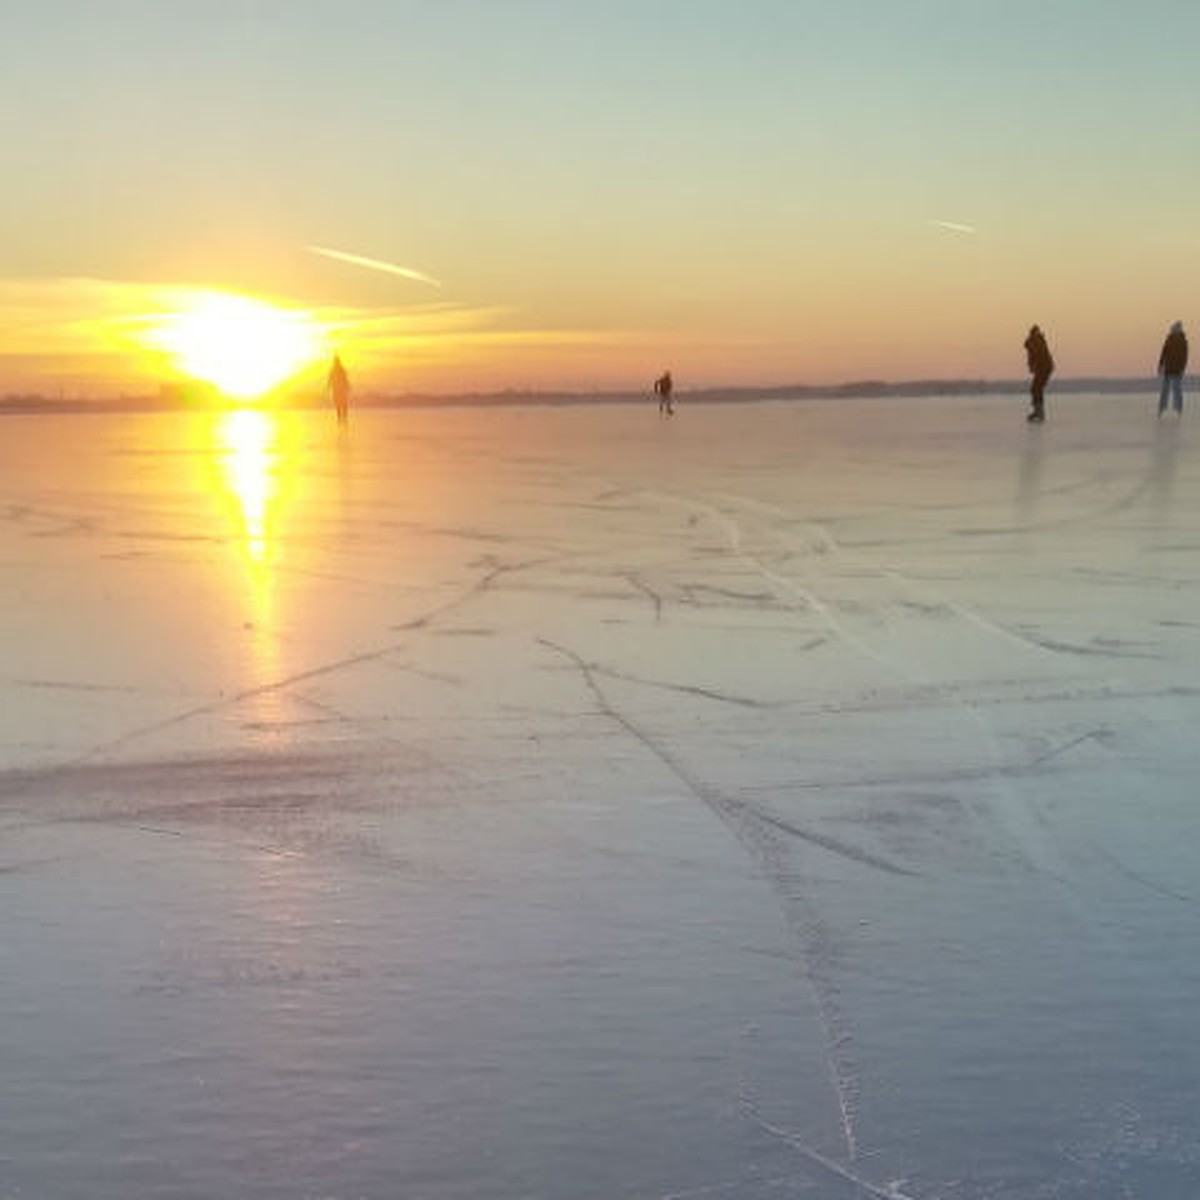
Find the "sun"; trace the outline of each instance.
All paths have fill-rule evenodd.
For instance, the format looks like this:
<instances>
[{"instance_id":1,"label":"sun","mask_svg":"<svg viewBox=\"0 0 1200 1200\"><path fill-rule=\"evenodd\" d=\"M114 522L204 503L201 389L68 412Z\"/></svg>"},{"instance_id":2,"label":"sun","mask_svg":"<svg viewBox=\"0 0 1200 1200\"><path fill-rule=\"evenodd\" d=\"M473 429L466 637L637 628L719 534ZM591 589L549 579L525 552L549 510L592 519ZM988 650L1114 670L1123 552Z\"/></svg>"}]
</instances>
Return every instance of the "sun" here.
<instances>
[{"instance_id":1,"label":"sun","mask_svg":"<svg viewBox=\"0 0 1200 1200\"><path fill-rule=\"evenodd\" d=\"M258 399L321 358L327 353L327 339L319 323L307 313L283 309L253 298L207 291L193 296L184 308L163 316L149 335L154 347L167 353L180 373L211 384L227 397L240 400Z\"/></svg>"}]
</instances>

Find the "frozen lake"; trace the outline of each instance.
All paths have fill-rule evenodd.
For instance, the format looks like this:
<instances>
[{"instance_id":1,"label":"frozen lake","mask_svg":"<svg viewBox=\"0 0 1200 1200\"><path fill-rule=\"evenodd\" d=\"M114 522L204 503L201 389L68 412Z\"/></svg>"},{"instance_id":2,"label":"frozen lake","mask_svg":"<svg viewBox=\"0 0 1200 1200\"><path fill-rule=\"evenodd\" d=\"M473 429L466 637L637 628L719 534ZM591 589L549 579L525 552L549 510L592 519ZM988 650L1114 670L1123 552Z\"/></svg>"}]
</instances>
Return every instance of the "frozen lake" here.
<instances>
[{"instance_id":1,"label":"frozen lake","mask_svg":"<svg viewBox=\"0 0 1200 1200\"><path fill-rule=\"evenodd\" d=\"M344 436L326 413L7 417L0 422L0 699L0 1199L123 1200L134 1197L342 1200L648 1200L1184 1198L1199 1196L1200 986L1200 441L1191 416L1156 423L1152 391L1141 397L1049 396L1049 424L1027 428L1021 397L687 406L671 421L633 406L355 413Z\"/></svg>"}]
</instances>

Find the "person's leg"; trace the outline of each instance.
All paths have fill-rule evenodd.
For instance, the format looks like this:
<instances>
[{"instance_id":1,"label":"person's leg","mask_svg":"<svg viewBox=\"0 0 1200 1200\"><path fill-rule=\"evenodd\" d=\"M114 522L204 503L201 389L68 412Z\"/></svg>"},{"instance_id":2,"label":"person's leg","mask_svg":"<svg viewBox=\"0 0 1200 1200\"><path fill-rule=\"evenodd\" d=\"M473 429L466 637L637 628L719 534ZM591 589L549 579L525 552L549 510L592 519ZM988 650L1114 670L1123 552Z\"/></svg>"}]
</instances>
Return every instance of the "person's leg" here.
<instances>
[{"instance_id":1,"label":"person's leg","mask_svg":"<svg viewBox=\"0 0 1200 1200\"><path fill-rule=\"evenodd\" d=\"M1032 405L1031 418L1036 421L1044 421L1044 389L1047 377L1039 372L1033 378L1031 385L1031 401Z\"/></svg>"},{"instance_id":2,"label":"person's leg","mask_svg":"<svg viewBox=\"0 0 1200 1200\"><path fill-rule=\"evenodd\" d=\"M1169 393L1171 382L1171 376L1164 373L1162 379L1158 409L1158 415L1161 416L1167 410L1169 397Z\"/></svg>"},{"instance_id":3,"label":"person's leg","mask_svg":"<svg viewBox=\"0 0 1200 1200\"><path fill-rule=\"evenodd\" d=\"M1183 403L1182 384L1182 374L1177 374L1172 377L1173 403L1176 414L1181 415Z\"/></svg>"}]
</instances>

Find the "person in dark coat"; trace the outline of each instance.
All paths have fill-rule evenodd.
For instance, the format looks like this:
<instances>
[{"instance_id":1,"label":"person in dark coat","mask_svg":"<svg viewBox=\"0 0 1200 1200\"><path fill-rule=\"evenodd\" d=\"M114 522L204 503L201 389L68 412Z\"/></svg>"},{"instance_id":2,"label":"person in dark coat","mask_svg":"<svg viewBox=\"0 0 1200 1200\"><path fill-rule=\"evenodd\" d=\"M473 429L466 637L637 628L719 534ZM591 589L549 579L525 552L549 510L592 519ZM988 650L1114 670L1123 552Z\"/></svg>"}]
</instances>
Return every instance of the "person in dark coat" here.
<instances>
[{"instance_id":1,"label":"person in dark coat","mask_svg":"<svg viewBox=\"0 0 1200 1200\"><path fill-rule=\"evenodd\" d=\"M1045 420L1044 401L1044 388L1054 369L1055 365L1043 333L1035 323L1031 328L1024 344L1027 357L1028 368L1032 375L1030 392L1031 396L1031 409L1027 417L1028 422L1041 423Z\"/></svg>"},{"instance_id":2,"label":"person in dark coat","mask_svg":"<svg viewBox=\"0 0 1200 1200\"><path fill-rule=\"evenodd\" d=\"M1172 394L1174 410L1177 415L1181 415L1183 402L1182 387L1182 380L1188 360L1188 345L1181 322L1176 321L1172 326L1163 344L1158 365L1158 371L1162 377L1158 411L1159 418L1166 412L1168 404L1168 393Z\"/></svg>"},{"instance_id":3,"label":"person in dark coat","mask_svg":"<svg viewBox=\"0 0 1200 1200\"><path fill-rule=\"evenodd\" d=\"M667 371L654 382L654 392L658 397L660 414L673 415L673 402L672 398L673 382L670 371Z\"/></svg>"}]
</instances>

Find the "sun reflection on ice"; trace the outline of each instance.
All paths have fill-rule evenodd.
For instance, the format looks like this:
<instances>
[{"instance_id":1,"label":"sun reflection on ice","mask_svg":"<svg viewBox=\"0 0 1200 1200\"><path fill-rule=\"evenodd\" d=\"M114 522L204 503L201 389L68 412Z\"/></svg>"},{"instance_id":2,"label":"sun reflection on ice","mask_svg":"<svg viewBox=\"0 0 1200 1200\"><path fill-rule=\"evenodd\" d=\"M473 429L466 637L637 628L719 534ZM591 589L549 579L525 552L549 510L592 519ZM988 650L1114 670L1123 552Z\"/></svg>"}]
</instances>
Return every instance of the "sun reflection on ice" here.
<instances>
[{"instance_id":1,"label":"sun reflection on ice","mask_svg":"<svg viewBox=\"0 0 1200 1200\"><path fill-rule=\"evenodd\" d=\"M246 409L223 414L218 418L216 441L224 490L232 503L233 515L241 531L240 546L246 586L245 627L250 631L251 665L249 721L252 727L278 738L282 714L282 694L271 687L282 675L275 583L278 543L274 522L284 462L277 415L265 411Z\"/></svg>"},{"instance_id":2,"label":"sun reflection on ice","mask_svg":"<svg viewBox=\"0 0 1200 1200\"><path fill-rule=\"evenodd\" d=\"M223 415L217 432L222 454L222 466L229 488L237 502L244 531L244 544L247 560L255 569L250 573L261 584L269 573L268 552L268 517L270 505L277 489L276 465L278 432L274 416L259 410L238 410Z\"/></svg>"}]
</instances>

